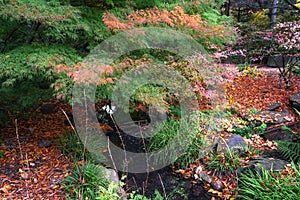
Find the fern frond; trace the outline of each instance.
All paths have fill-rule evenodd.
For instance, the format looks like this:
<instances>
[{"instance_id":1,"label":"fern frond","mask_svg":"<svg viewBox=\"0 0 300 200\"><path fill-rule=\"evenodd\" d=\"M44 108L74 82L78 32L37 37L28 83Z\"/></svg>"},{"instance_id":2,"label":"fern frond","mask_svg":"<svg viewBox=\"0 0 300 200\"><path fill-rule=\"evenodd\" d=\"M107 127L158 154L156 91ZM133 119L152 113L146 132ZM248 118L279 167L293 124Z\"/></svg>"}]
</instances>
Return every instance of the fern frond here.
<instances>
[{"instance_id":1,"label":"fern frond","mask_svg":"<svg viewBox=\"0 0 300 200\"><path fill-rule=\"evenodd\" d=\"M285 158L296 163L298 162L296 161L300 161L300 143L289 142L285 141L276 141L278 145L277 149L280 154Z\"/></svg>"}]
</instances>

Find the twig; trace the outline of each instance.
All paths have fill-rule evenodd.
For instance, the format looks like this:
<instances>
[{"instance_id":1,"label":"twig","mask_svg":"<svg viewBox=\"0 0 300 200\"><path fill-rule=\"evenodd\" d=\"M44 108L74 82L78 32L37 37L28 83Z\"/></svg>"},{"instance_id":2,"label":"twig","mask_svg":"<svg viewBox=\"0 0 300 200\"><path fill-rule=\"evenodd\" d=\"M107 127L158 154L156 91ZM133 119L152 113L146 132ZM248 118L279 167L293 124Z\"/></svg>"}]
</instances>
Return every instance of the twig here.
<instances>
[{"instance_id":1,"label":"twig","mask_svg":"<svg viewBox=\"0 0 300 200\"><path fill-rule=\"evenodd\" d=\"M164 199L167 199L166 192L162 179L159 173L158 172L158 176L160 180L162 186L164 197Z\"/></svg>"},{"instance_id":2,"label":"twig","mask_svg":"<svg viewBox=\"0 0 300 200\"><path fill-rule=\"evenodd\" d=\"M124 171L128 171L129 170L125 170L126 167L128 167L128 163L126 149L124 141L121 135L121 133L111 113L110 116L113 122L115 127L116 127L116 130L118 134L119 138L121 142L121 145L124 151L123 150L124 154L124 160L125 158L124 162ZM116 167L115 170L117 170Z\"/></svg>"},{"instance_id":3,"label":"twig","mask_svg":"<svg viewBox=\"0 0 300 200\"><path fill-rule=\"evenodd\" d=\"M19 133L17 119L15 119L16 133L18 144L21 156L21 160L23 161L24 164L24 158L21 145L19 135ZM28 188L28 184L26 180L25 182L26 190L26 195L28 199L29 197ZM26 155L26 158L27 162L26 160L27 164L27 167L30 171L27 157L27 153Z\"/></svg>"},{"instance_id":4,"label":"twig","mask_svg":"<svg viewBox=\"0 0 300 200\"><path fill-rule=\"evenodd\" d=\"M87 117L88 115L87 104L85 90L84 91L84 95L85 99L84 97L85 103L84 101L85 105L85 109L86 113L85 118L85 136L83 144L82 160L82 166L84 162L85 150L86 145L87 141L88 125L88 117Z\"/></svg>"},{"instance_id":5,"label":"twig","mask_svg":"<svg viewBox=\"0 0 300 200\"><path fill-rule=\"evenodd\" d=\"M221 138L224 142L227 148L231 158L233 158L232 153L231 155L231 150L228 145L225 139L224 138L219 136L219 138Z\"/></svg>"},{"instance_id":6,"label":"twig","mask_svg":"<svg viewBox=\"0 0 300 200\"><path fill-rule=\"evenodd\" d=\"M68 116L64 110L62 108L61 110L67 119L71 127L76 134L77 134L77 132L75 128L71 122Z\"/></svg>"},{"instance_id":7,"label":"twig","mask_svg":"<svg viewBox=\"0 0 300 200\"><path fill-rule=\"evenodd\" d=\"M112 156L110 148L109 137L108 138L108 142L107 143L109 155L110 155L114 169L117 170L115 163L113 159L113 156Z\"/></svg>"},{"instance_id":8,"label":"twig","mask_svg":"<svg viewBox=\"0 0 300 200\"><path fill-rule=\"evenodd\" d=\"M21 146L19 136L18 130L18 126L17 119L15 119L16 133L18 144L21 156L21 159L24 160L24 158Z\"/></svg>"},{"instance_id":9,"label":"twig","mask_svg":"<svg viewBox=\"0 0 300 200\"><path fill-rule=\"evenodd\" d=\"M147 170L146 179L144 183L143 181L143 196L145 195L148 183L149 175L149 168L150 168L149 164L149 160L147 150L146 145L143 134L141 129L141 125L139 122L139 128L143 144L145 151L146 161L147 167L146 172Z\"/></svg>"}]
</instances>

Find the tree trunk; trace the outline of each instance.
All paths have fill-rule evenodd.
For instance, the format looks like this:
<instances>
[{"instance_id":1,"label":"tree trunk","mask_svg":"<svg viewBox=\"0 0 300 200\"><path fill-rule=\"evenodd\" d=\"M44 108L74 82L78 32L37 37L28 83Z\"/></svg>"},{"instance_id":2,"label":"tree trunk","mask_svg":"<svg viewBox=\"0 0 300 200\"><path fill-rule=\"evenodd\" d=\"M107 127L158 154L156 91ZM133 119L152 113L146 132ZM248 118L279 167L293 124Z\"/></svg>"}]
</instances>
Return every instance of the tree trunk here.
<instances>
[{"instance_id":1,"label":"tree trunk","mask_svg":"<svg viewBox=\"0 0 300 200\"><path fill-rule=\"evenodd\" d=\"M226 3L225 14L228 16L230 16L230 2L231 4L230 0L228 0Z\"/></svg>"},{"instance_id":2,"label":"tree trunk","mask_svg":"<svg viewBox=\"0 0 300 200\"><path fill-rule=\"evenodd\" d=\"M271 21L271 24L270 25L272 30L274 27L276 22L276 18L277 8L278 0L273 0L273 4L272 5L270 17Z\"/></svg>"}]
</instances>

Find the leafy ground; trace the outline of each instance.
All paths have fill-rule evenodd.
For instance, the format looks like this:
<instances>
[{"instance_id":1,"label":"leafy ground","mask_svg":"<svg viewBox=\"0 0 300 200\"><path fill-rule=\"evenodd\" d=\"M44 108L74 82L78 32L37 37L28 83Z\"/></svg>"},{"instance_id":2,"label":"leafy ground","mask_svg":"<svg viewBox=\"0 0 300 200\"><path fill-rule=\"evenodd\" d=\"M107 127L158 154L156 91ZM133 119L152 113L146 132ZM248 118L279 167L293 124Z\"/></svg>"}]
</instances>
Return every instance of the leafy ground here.
<instances>
[{"instance_id":1,"label":"leafy ground","mask_svg":"<svg viewBox=\"0 0 300 200\"><path fill-rule=\"evenodd\" d=\"M70 107L58 101L48 102L51 103L55 103L57 112L50 114L42 114L39 108L32 112L26 114L26 118L19 119L12 122L13 125L1 130L1 138L2 142L0 150L4 154L3 158L0 158L0 197L11 199L63 199L63 195L58 182L63 178L69 174L70 161L63 155L57 146L59 136L71 129L65 121L64 113L59 109L70 110ZM38 145L46 141L52 141L51 147L45 148Z\"/></svg>"},{"instance_id":2,"label":"leafy ground","mask_svg":"<svg viewBox=\"0 0 300 200\"><path fill-rule=\"evenodd\" d=\"M59 181L70 174L69 170L72 164L62 153L57 144L59 136L71 131L71 127L67 121L63 111L71 113L71 108L67 104L54 100L46 103L55 104L55 108L56 112L51 114L42 114L40 108L26 114L21 118L16 121L12 121L11 125L1 130L0 163L0 195L1 199L65 199ZM294 94L300 90L300 77L293 77L291 89L287 91L279 87L277 73L275 69L259 69L264 75L259 77L245 76L235 76L226 86L226 93L230 103L241 111L246 112L250 108L255 108L259 110L267 109L270 104L277 102L281 103L281 109L287 109L290 114L294 112L288 107L288 97L292 94ZM40 147L43 143L51 141L50 147ZM236 73L236 67L228 67ZM257 145L265 145L265 142L258 142ZM300 120L294 113L295 120ZM234 187L228 186L228 190ZM183 174L187 175L185 170Z\"/></svg>"},{"instance_id":3,"label":"leafy ground","mask_svg":"<svg viewBox=\"0 0 300 200\"><path fill-rule=\"evenodd\" d=\"M292 85L289 90L285 90L284 84L279 82L280 79L278 71L276 68L261 67L256 70L260 73L264 74L264 76L253 77L251 76L238 76L234 78L233 82L227 84L226 89L226 93L229 101L232 105L237 107L241 112L245 113L251 108L255 108L259 111L260 110L267 110L270 105L274 103L280 103L281 105L278 111L282 111L282 109L286 109L293 117L297 118L297 115L294 111L289 105L289 98L290 96L299 92L300 88L300 76L293 76L291 80Z\"/></svg>"}]
</instances>

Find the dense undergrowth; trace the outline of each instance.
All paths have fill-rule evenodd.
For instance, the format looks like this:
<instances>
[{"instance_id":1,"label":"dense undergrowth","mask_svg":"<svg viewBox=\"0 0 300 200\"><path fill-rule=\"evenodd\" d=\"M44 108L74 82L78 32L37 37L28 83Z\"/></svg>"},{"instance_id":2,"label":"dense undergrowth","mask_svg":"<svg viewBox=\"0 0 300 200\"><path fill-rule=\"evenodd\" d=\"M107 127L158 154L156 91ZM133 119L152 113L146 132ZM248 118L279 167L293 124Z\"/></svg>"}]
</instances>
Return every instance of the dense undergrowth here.
<instances>
[{"instance_id":1,"label":"dense undergrowth","mask_svg":"<svg viewBox=\"0 0 300 200\"><path fill-rule=\"evenodd\" d=\"M209 137L216 134L233 133L247 138L265 131L267 127L264 123L258 125L250 120L249 115L218 106L223 105L226 96L229 104L249 113L257 111L251 105L255 102L263 100L258 97L247 101L241 97L244 90L258 93L260 85L270 85L269 91L280 93L281 89L273 87L268 79L249 64L263 62L267 55L272 56L279 54L283 57L293 55L299 56L299 22L297 17L286 12L279 19L280 24L270 31L269 24L265 22L268 17L265 10L262 12L254 10L250 15L249 24L236 22L234 17L221 15L219 8L225 1L207 1L153 0L149 1L137 0L102 0L98 1L86 0L79 1L65 0L36 1L18 0L13 1L1 0L0 8L0 126L8 125L10 121L18 117L26 118L23 114L39 106L40 101L54 97L72 103L72 88L84 63L84 58L99 44L114 35L133 28L153 27L166 28L186 34L202 46L204 55L196 52L194 56L183 58L173 53L157 49L140 49L121 56L110 66L102 66L104 70L97 86L96 101L107 101L111 99L114 87L118 80L126 71L145 66L163 64L181 74L190 84L199 104L204 104L209 110L198 111L200 106L192 109L197 110L188 117L184 116L179 107L179 101L175 94L158 84L147 84L138 88L130 98L130 109L123 105L117 105L125 111L134 112L139 111L148 112L149 108L164 112L169 116L166 122L155 124L159 130L155 136L146 140L149 153L159 149L167 144L179 134L183 135L179 145L188 145L184 154L177 159L177 146L172 146L166 153L175 166L185 168L203 158L206 162L207 169L217 172L227 172L232 175L242 166L241 162L259 154L255 149L248 148L246 156L229 151L222 153L212 153L209 148L210 142ZM62 183L67 199L119 199L119 187L125 186L123 182L119 184L110 184L103 174L103 169L86 150L75 132L61 138L59 145L65 155L69 156L74 164L71 174ZM278 150L284 158L294 163L282 172L262 171L262 174L251 172L241 177L238 193L243 198L253 199L296 198L299 193L299 159L300 145L295 142L290 143L278 141ZM294 75L299 75L299 63L292 60L285 65L277 66L280 70L280 77L288 90L286 95L298 88L293 86ZM236 78L206 56L214 54L219 62L218 53L225 48L225 55L230 61L240 63L239 68L243 75ZM228 79L235 82L226 86L231 93L225 94L220 84ZM147 199L143 196L134 192L127 194L130 199ZM167 195L156 191L151 199L165 199ZM242 84L246 79L248 86L255 83L257 85L247 89ZM91 79L91 74L86 74L79 77L86 80ZM131 86L122 91L126 94L136 85L132 84ZM178 81L175 86L182 86ZM232 46L228 45L235 40ZM275 187L274 183L281 187Z\"/></svg>"}]
</instances>

